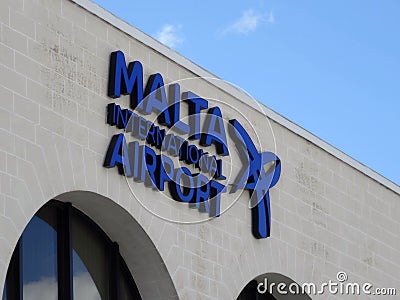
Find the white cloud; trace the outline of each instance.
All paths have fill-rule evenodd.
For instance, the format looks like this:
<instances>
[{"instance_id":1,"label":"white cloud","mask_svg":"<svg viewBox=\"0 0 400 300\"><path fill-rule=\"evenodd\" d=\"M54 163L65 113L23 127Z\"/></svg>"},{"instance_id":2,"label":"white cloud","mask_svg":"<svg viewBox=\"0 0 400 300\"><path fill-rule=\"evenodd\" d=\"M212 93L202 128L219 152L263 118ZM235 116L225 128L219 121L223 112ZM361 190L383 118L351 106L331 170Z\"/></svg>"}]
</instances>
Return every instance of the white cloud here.
<instances>
[{"instance_id":1,"label":"white cloud","mask_svg":"<svg viewBox=\"0 0 400 300\"><path fill-rule=\"evenodd\" d=\"M160 29L154 37L162 43L171 48L174 48L180 45L183 41L183 40L179 35L180 26L176 26L168 24L166 24Z\"/></svg>"},{"instance_id":2,"label":"white cloud","mask_svg":"<svg viewBox=\"0 0 400 300\"><path fill-rule=\"evenodd\" d=\"M262 23L268 23L272 24L276 21L272 12L262 14L254 12L254 10L250 9L243 12L241 17L235 22L223 30L223 33L230 33L247 34L252 31L253 31Z\"/></svg>"},{"instance_id":3,"label":"white cloud","mask_svg":"<svg viewBox=\"0 0 400 300\"><path fill-rule=\"evenodd\" d=\"M41 280L24 284L23 288L24 300L54 300L58 298L57 289L57 281L53 278L42 278ZM73 279L74 289L74 293L78 299L93 300L101 300L100 296L92 279L88 273L81 273L74 275Z\"/></svg>"},{"instance_id":4,"label":"white cloud","mask_svg":"<svg viewBox=\"0 0 400 300\"><path fill-rule=\"evenodd\" d=\"M23 289L24 299L33 300L52 300L57 299L58 295L57 288L57 284L54 278L43 278L39 281L33 282L27 283L29 284L24 284Z\"/></svg>"}]
</instances>

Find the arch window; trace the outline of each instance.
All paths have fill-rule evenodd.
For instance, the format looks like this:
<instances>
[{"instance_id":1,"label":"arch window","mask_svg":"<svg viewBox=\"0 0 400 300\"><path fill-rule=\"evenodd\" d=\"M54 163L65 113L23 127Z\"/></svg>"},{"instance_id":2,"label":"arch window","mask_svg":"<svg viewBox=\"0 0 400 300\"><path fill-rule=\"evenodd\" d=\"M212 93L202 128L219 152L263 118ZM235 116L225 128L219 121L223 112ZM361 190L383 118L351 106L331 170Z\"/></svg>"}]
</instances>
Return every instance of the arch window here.
<instances>
[{"instance_id":1,"label":"arch window","mask_svg":"<svg viewBox=\"0 0 400 300\"><path fill-rule=\"evenodd\" d=\"M276 298L271 294L267 291L263 294L258 293L257 291L257 287L258 283L256 280L251 280L241 292L237 299L238 300L276 300Z\"/></svg>"},{"instance_id":2,"label":"arch window","mask_svg":"<svg viewBox=\"0 0 400 300\"><path fill-rule=\"evenodd\" d=\"M237 299L238 300L311 300L311 298L306 292L302 290L300 285L290 278L284 275L277 273L267 273L258 276L249 282L243 289ZM297 291L298 289L299 293L292 293L289 291Z\"/></svg>"},{"instance_id":3,"label":"arch window","mask_svg":"<svg viewBox=\"0 0 400 300\"><path fill-rule=\"evenodd\" d=\"M52 200L38 211L26 227L14 251L8 270L2 300L70 300L74 299L97 300L130 300L141 299L140 295L132 276L119 252L118 244L111 241L107 235L91 219L68 203Z\"/></svg>"}]
</instances>

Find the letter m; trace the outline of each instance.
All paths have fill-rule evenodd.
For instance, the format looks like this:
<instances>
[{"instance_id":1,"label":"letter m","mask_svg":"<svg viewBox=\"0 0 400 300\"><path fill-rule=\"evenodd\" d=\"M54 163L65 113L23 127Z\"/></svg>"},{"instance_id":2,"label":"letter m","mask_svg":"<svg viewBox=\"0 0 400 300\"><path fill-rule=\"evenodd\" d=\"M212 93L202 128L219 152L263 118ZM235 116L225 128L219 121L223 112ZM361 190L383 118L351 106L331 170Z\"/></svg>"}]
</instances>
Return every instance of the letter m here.
<instances>
[{"instance_id":1,"label":"letter m","mask_svg":"<svg viewBox=\"0 0 400 300\"><path fill-rule=\"evenodd\" d=\"M143 69L142 64L138 61L134 61L130 63L127 68L124 53L120 51L116 51L111 53L110 60L109 79L108 92L108 96L112 98L119 98L121 94L126 95L130 94L130 105L132 109L135 109L138 104L143 100Z\"/></svg>"}]
</instances>

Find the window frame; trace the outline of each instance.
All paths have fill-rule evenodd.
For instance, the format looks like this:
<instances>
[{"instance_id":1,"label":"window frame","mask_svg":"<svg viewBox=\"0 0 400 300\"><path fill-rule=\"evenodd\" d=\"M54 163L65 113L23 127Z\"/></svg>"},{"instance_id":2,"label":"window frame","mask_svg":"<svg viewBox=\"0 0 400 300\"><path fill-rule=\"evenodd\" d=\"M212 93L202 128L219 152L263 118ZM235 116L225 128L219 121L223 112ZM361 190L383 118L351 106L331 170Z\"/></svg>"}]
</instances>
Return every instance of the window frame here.
<instances>
[{"instance_id":1,"label":"window frame","mask_svg":"<svg viewBox=\"0 0 400 300\"><path fill-rule=\"evenodd\" d=\"M66 203L55 200L51 200L40 209L46 207L53 210L57 215L57 262L58 300L73 300L73 282L72 237L71 222L73 214L83 222L90 230L94 234L98 235L106 247L109 254L109 258L106 263L109 265L110 274L109 275L109 291L108 300L116 300L120 299L120 286L118 280L121 275L128 284L128 289L134 300L141 300L142 299L133 277L119 251L119 246L117 242L111 240L103 230L89 217L81 211L73 207L71 203ZM5 295L7 300L23 300L22 266L23 262L21 258L21 236L13 253L8 269L5 283L6 291Z\"/></svg>"}]
</instances>

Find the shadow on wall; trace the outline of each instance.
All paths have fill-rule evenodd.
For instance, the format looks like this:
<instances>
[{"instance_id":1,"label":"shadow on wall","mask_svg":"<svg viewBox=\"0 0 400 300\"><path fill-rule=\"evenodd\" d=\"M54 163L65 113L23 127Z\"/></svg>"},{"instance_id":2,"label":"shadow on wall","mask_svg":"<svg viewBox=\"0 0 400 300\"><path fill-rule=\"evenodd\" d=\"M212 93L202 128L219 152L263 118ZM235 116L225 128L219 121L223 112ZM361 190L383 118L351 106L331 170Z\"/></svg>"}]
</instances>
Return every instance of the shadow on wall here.
<instances>
[{"instance_id":1,"label":"shadow on wall","mask_svg":"<svg viewBox=\"0 0 400 300\"><path fill-rule=\"evenodd\" d=\"M301 286L294 281L288 277L281 274L275 273L267 273L257 277L249 282L243 289L237 299L238 300L311 300L311 297L305 293L302 292Z\"/></svg>"},{"instance_id":2,"label":"shadow on wall","mask_svg":"<svg viewBox=\"0 0 400 300\"><path fill-rule=\"evenodd\" d=\"M104 232L114 241L118 242L120 252L125 261L128 268L135 280L135 282L143 299L178 299L176 290L170 275L160 254L150 238L138 222L133 217L129 212L112 200L96 193L84 191L73 191L54 197L58 200L65 202L70 202L75 207L83 212L99 225Z\"/></svg>"}]
</instances>

